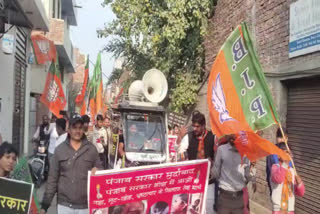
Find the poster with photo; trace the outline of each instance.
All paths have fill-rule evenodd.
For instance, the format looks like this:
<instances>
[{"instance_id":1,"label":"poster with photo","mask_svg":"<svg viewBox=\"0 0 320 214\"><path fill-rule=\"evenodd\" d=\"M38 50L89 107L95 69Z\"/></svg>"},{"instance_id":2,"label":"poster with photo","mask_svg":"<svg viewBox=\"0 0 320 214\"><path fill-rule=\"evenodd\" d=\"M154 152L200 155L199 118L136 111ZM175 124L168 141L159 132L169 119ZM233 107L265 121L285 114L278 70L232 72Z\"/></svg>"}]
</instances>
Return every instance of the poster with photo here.
<instances>
[{"instance_id":1,"label":"poster with photo","mask_svg":"<svg viewBox=\"0 0 320 214\"><path fill-rule=\"evenodd\" d=\"M172 135L168 135L168 140L169 154L169 158L170 162L177 162L177 153L176 148L177 136Z\"/></svg>"},{"instance_id":2,"label":"poster with photo","mask_svg":"<svg viewBox=\"0 0 320 214\"><path fill-rule=\"evenodd\" d=\"M189 213L196 214L202 214L204 209L201 209L205 204L206 190L208 183L210 164L208 160L198 160L194 161L188 161L176 163L172 163L139 167L135 167L118 170L110 170L98 171L93 177L89 171L88 188L88 192L89 214L127 214L131 213L140 214L166 214L170 213L177 214L185 214ZM194 205L195 213L188 210Z\"/></svg>"}]
</instances>

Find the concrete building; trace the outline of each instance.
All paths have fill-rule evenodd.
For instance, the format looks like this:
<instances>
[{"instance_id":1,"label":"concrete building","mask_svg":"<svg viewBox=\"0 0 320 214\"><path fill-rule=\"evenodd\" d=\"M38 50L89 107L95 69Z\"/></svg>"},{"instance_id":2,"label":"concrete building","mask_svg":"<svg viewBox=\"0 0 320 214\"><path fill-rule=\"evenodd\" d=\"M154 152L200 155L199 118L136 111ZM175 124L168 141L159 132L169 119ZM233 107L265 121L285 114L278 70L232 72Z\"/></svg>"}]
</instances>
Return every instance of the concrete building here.
<instances>
[{"instance_id":1,"label":"concrete building","mask_svg":"<svg viewBox=\"0 0 320 214\"><path fill-rule=\"evenodd\" d=\"M320 198L319 186L320 182L319 174L320 170L320 133L320 116L319 112L320 100L320 41L318 37L320 33L320 1L313 0L218 0L215 12L209 21L209 28L207 37L205 41L206 57L206 70L208 74L219 50L225 40L235 27L243 21L248 23L261 62L270 88L283 125L289 130L289 145L293 151L295 163L298 171L306 185L305 197L296 199L296 213L318 213L320 208L319 202ZM265 160L261 160L258 164L258 173L257 177L258 187L257 193L251 195L252 200L270 210L271 204L265 176ZM207 83L205 83L199 93L199 98L196 109L202 111L209 117L206 98L207 94ZM276 126L263 131L263 136L274 143ZM269 213L270 211L261 211L255 210L255 213Z\"/></svg>"},{"instance_id":2,"label":"concrete building","mask_svg":"<svg viewBox=\"0 0 320 214\"><path fill-rule=\"evenodd\" d=\"M70 38L70 26L77 26L76 9L73 0L68 1L64 0L43 0L46 14L49 19L49 31L44 33L47 38L54 42L57 52L60 67L61 77L64 93L68 102L69 89L72 85L73 75L76 69L76 62L74 53L75 51ZM28 134L26 132L25 141L28 142L30 152L30 144L33 134L38 126L41 122L42 116L50 114L48 108L39 101L44 88L48 70L50 65L42 65L32 64L31 67L30 90L26 99L29 100L28 110L29 114ZM68 111L68 103L64 109ZM26 149L24 152L28 152Z\"/></svg>"},{"instance_id":3,"label":"concrete building","mask_svg":"<svg viewBox=\"0 0 320 214\"><path fill-rule=\"evenodd\" d=\"M32 31L40 31L49 39L53 41L56 47L60 65L61 78L65 95L68 101L68 91L69 85L72 81L72 75L75 71L74 49L70 39L69 30L70 26L77 26L76 11L74 0L30 0L26 1L20 0L4 0L4 8L0 8L0 31L1 29L1 23L5 22L5 34L0 33L1 40L0 49L0 62L1 66L0 73L0 123L3 140L11 142L19 148L20 153L28 153L31 149L31 138L41 120L43 114L49 114L47 107L40 103L39 99L43 91L49 65L37 65L32 61L33 51L30 38Z\"/></svg>"},{"instance_id":4,"label":"concrete building","mask_svg":"<svg viewBox=\"0 0 320 214\"><path fill-rule=\"evenodd\" d=\"M0 124L2 128L1 133L4 141L12 142L22 153L27 146L24 144L26 135L24 134L28 132L28 110L29 103L30 73L31 69L28 63L28 58L32 49L31 47L30 36L31 30L37 30L48 31L49 27L49 21L46 15L44 7L41 0L31 0L27 1L17 0L4 0L3 8L0 8L0 17L1 29L2 27L2 23L5 23L4 28L5 31L0 33L0 66L0 103L1 107L0 112Z\"/></svg>"}]
</instances>

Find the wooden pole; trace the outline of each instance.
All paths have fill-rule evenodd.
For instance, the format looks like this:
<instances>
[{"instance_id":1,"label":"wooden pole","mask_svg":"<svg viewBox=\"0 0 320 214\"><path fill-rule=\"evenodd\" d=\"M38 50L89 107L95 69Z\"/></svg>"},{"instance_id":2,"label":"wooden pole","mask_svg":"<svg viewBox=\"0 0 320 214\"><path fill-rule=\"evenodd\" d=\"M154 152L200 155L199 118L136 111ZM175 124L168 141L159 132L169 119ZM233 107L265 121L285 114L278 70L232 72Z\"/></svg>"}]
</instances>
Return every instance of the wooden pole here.
<instances>
[{"instance_id":1,"label":"wooden pole","mask_svg":"<svg viewBox=\"0 0 320 214\"><path fill-rule=\"evenodd\" d=\"M279 127L281 131L282 135L284 139L287 150L292 154L290 149L288 145L288 139L285 134L282 127L281 123L279 121ZM290 157L294 171L297 176L297 173L295 165L293 160L291 156Z\"/></svg>"}]
</instances>

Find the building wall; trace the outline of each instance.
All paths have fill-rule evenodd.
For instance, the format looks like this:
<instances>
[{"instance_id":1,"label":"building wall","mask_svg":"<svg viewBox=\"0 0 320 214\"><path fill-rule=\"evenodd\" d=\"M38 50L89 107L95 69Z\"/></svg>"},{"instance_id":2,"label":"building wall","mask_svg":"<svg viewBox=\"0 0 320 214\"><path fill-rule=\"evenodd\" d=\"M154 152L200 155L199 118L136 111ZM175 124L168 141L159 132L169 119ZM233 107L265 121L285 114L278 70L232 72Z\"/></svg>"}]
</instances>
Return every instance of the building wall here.
<instances>
[{"instance_id":1,"label":"building wall","mask_svg":"<svg viewBox=\"0 0 320 214\"><path fill-rule=\"evenodd\" d=\"M47 72L49 68L49 65L42 65L33 64L31 67L30 76L31 76L30 80L33 84L30 85L30 92L40 94L42 94L45 84L46 78L48 73Z\"/></svg>"},{"instance_id":2,"label":"building wall","mask_svg":"<svg viewBox=\"0 0 320 214\"><path fill-rule=\"evenodd\" d=\"M0 93L1 103L0 120L2 135L3 140L11 142L12 140L12 130L13 119L14 97L14 64L15 60L14 57L14 53L11 55L7 55L2 52L2 41L0 38L0 66L1 64L0 73ZM15 34L15 26L7 33Z\"/></svg>"},{"instance_id":3,"label":"building wall","mask_svg":"<svg viewBox=\"0 0 320 214\"><path fill-rule=\"evenodd\" d=\"M282 83L288 79L306 77L302 72L307 70L313 72L313 75L320 74L320 52L317 52L295 58L289 59L288 55L289 31L289 12L290 4L297 0L218 0L214 15L209 19L208 33L204 42L206 53L205 57L206 75L208 75L214 61L215 57L223 43L236 26L244 21L248 24L261 63L268 80L268 84L274 99L276 107L280 115L280 118L285 127L287 109L287 87ZM258 183L257 192L250 197L263 206L270 208L270 202L269 193L265 179L265 159L258 162L257 184ZM206 100L207 82L200 89L198 101L196 109L202 111L209 118L208 109ZM273 142L275 142L275 134L276 127L274 126L262 132L263 136Z\"/></svg>"}]
</instances>

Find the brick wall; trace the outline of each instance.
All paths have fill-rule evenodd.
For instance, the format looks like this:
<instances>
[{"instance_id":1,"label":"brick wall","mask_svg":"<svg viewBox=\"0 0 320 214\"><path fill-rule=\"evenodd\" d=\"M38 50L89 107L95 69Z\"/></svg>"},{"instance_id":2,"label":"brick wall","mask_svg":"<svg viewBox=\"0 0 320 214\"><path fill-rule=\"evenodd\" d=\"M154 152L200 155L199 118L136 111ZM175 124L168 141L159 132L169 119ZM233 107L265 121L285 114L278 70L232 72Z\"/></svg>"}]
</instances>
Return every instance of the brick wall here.
<instances>
[{"instance_id":1,"label":"brick wall","mask_svg":"<svg viewBox=\"0 0 320 214\"><path fill-rule=\"evenodd\" d=\"M84 74L86 62L85 55L81 53L79 49L78 48L74 48L74 53L76 61L75 69L75 73L73 75L73 82L76 84L82 84L84 80Z\"/></svg>"},{"instance_id":2,"label":"brick wall","mask_svg":"<svg viewBox=\"0 0 320 214\"><path fill-rule=\"evenodd\" d=\"M55 19L51 18L50 20L50 24L49 28L50 30L47 34L48 38L53 41L54 41L55 45L62 45L64 42L64 20L59 19Z\"/></svg>"},{"instance_id":3,"label":"brick wall","mask_svg":"<svg viewBox=\"0 0 320 214\"><path fill-rule=\"evenodd\" d=\"M320 52L316 52L311 54L289 59L288 54L289 32L289 12L290 4L297 0L218 0L214 15L209 21L208 32L204 43L206 52L205 56L206 76L210 71L216 55L226 39L236 26L242 22L246 21L251 32L260 60L265 72L282 72L288 68L297 66L303 62L305 63L311 60L320 59ZM260 160L257 165L257 193L249 195L253 200L270 209L271 204L269 195L269 191L265 180L265 160ZM277 84L270 80L269 84L271 92L275 99L276 107L281 109L280 116L282 121L285 121L286 111L281 105L286 104L280 101L282 96L280 92L285 89L281 85ZM196 109L202 111L209 118L206 100L207 83L200 90ZM274 135L276 127L272 127L263 132L263 136L272 142L276 141Z\"/></svg>"}]
</instances>

